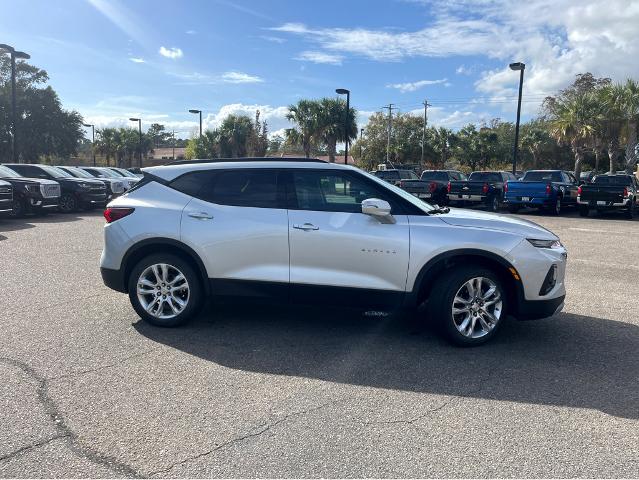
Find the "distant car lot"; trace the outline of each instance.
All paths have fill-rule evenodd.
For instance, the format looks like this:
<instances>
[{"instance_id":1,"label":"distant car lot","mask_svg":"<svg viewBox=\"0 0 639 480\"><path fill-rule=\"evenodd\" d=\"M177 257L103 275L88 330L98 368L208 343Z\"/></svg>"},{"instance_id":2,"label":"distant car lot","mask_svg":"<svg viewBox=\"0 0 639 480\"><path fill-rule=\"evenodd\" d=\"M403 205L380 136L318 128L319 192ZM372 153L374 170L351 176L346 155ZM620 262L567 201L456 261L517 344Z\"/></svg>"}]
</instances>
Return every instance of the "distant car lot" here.
<instances>
[{"instance_id":1,"label":"distant car lot","mask_svg":"<svg viewBox=\"0 0 639 480\"><path fill-rule=\"evenodd\" d=\"M494 344L470 350L453 348L429 331L415 333L406 319L391 317L359 317L343 311L209 308L192 324L180 330L155 329L140 322L124 297L103 287L98 268L104 219L96 212L0 221L0 308L3 334L0 343L1 399L0 476L374 476L570 476L635 477L639 475L639 398L637 394L639 338L636 283L639 272L637 222L613 215L581 219L575 210L556 218L534 213L522 215L558 233L569 252L566 308L558 316L533 323L508 322Z\"/></svg>"}]
</instances>

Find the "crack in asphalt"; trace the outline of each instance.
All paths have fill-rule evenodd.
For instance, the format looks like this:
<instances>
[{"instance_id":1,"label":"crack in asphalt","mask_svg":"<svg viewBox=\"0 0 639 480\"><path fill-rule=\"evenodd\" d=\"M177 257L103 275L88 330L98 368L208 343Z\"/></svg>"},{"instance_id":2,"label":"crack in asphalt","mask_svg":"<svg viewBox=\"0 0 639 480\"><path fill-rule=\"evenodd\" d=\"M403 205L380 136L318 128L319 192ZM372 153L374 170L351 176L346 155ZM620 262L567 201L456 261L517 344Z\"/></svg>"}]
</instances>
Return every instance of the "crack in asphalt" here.
<instances>
[{"instance_id":1,"label":"crack in asphalt","mask_svg":"<svg viewBox=\"0 0 639 480\"><path fill-rule=\"evenodd\" d=\"M173 463L166 468L148 473L149 477L167 473L176 467L209 455L230 445L240 442L249 438L260 436L279 424L283 423L292 418L318 411L326 407L343 401L343 399L337 399L306 410L294 412L287 414L283 417L273 422L259 425L253 428L259 430L235 437L218 445L211 449L204 452Z\"/></svg>"},{"instance_id":2,"label":"crack in asphalt","mask_svg":"<svg viewBox=\"0 0 639 480\"><path fill-rule=\"evenodd\" d=\"M57 438L67 438L70 450L79 456L95 463L106 467L116 473L126 477L133 477L138 478L143 476L132 467L120 461L113 457L102 454L80 443L78 435L71 428L53 400L48 394L49 380L41 376L31 367L26 363L6 357L0 357L0 362L17 368L21 370L27 375L37 382L37 394L40 401L46 412L53 422L58 434L42 444L45 444ZM24 448L18 450L9 455L6 460L34 448L41 446L36 443Z\"/></svg>"},{"instance_id":3,"label":"crack in asphalt","mask_svg":"<svg viewBox=\"0 0 639 480\"><path fill-rule=\"evenodd\" d=\"M58 434L54 436L47 439L41 440L20 448L14 451L0 457L0 462L9 460L16 456L17 456L30 450L44 446L55 440L69 437L69 434Z\"/></svg>"}]
</instances>

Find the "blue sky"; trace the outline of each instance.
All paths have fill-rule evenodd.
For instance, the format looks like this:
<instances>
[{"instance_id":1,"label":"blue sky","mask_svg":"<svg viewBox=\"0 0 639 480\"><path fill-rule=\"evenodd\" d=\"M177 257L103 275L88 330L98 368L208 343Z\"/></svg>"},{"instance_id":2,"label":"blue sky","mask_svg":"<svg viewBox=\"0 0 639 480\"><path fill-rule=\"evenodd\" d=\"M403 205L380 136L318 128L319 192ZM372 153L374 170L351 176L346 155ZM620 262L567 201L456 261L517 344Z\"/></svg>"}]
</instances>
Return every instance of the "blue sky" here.
<instances>
[{"instance_id":1,"label":"blue sky","mask_svg":"<svg viewBox=\"0 0 639 480\"><path fill-rule=\"evenodd\" d=\"M496 117L513 120L518 75L506 67L513 60L527 63L524 93L524 119L536 113L543 96L570 83L576 73L587 71L621 80L639 74L636 60L639 50L639 3L620 0L482 0L294 1L208 0L192 1L162 0L32 0L28 1L0 0L0 43L8 43L31 54L33 63L49 72L51 85L58 91L65 107L75 109L99 126L127 124L128 116L142 116L145 126L158 121L188 137L197 121L187 110L200 107L205 113L205 125L214 128L227 113L238 112L251 114L259 107L273 132L287 127L285 107L303 97L333 96L336 86L352 90L352 105L360 111L360 124L386 104L395 103L402 111L420 113L423 99L430 100L430 123L456 128Z\"/></svg>"}]
</instances>

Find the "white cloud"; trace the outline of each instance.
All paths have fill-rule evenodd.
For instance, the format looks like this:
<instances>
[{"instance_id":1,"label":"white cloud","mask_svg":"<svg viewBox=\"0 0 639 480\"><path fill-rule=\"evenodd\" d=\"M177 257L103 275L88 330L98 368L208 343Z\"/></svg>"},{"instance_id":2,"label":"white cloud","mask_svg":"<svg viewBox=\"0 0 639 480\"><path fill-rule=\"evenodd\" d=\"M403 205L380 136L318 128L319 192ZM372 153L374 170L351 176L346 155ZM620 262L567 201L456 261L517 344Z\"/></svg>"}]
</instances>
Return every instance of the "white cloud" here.
<instances>
[{"instance_id":1,"label":"white cloud","mask_svg":"<svg viewBox=\"0 0 639 480\"><path fill-rule=\"evenodd\" d=\"M189 35L196 35L197 33L197 31L195 30L187 30L185 33Z\"/></svg>"},{"instance_id":2,"label":"white cloud","mask_svg":"<svg viewBox=\"0 0 639 480\"><path fill-rule=\"evenodd\" d=\"M258 76L248 74L243 72L233 71L229 71L221 74L221 79L226 83L240 84L251 83L262 83L264 80Z\"/></svg>"},{"instance_id":3,"label":"white cloud","mask_svg":"<svg viewBox=\"0 0 639 480\"><path fill-rule=\"evenodd\" d=\"M161 46L159 50L160 55L170 59L178 59L183 57L183 52L180 48L174 47L169 48L162 46Z\"/></svg>"},{"instance_id":4,"label":"white cloud","mask_svg":"<svg viewBox=\"0 0 639 480\"><path fill-rule=\"evenodd\" d=\"M294 59L302 61L307 61L320 64L340 65L342 64L343 56L319 51L303 51Z\"/></svg>"},{"instance_id":5,"label":"white cloud","mask_svg":"<svg viewBox=\"0 0 639 480\"><path fill-rule=\"evenodd\" d=\"M259 38L275 43L282 44L286 42L286 39L285 39L281 37L264 35Z\"/></svg>"},{"instance_id":6,"label":"white cloud","mask_svg":"<svg viewBox=\"0 0 639 480\"><path fill-rule=\"evenodd\" d=\"M445 77L444 79L434 80L422 80L414 82L399 83L386 85L387 88L393 88L398 90L402 93L411 92L415 91L424 87L430 85L444 84L446 86L450 86L450 84Z\"/></svg>"},{"instance_id":7,"label":"white cloud","mask_svg":"<svg viewBox=\"0 0 639 480\"><path fill-rule=\"evenodd\" d=\"M143 58L135 57L129 57L129 60L132 62L140 64L141 63L145 63L145 60Z\"/></svg>"}]
</instances>

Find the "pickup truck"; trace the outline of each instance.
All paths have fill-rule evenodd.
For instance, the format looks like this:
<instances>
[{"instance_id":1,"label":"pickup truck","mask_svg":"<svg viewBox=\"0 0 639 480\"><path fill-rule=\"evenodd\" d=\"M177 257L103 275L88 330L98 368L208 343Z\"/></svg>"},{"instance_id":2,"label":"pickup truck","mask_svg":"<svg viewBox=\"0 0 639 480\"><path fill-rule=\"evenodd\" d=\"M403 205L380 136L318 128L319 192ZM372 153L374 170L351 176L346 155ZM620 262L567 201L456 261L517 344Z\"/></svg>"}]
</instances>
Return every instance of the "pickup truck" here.
<instances>
[{"instance_id":1,"label":"pickup truck","mask_svg":"<svg viewBox=\"0 0 639 480\"><path fill-rule=\"evenodd\" d=\"M503 194L504 184L509 181L516 181L517 179L512 173L501 171L477 171L470 174L468 180L462 181L452 181L448 183L447 191L448 201L449 205L457 205L461 206L472 205L481 205L486 206L489 210L494 212L498 211L500 205L503 199Z\"/></svg>"},{"instance_id":2,"label":"pickup truck","mask_svg":"<svg viewBox=\"0 0 639 480\"><path fill-rule=\"evenodd\" d=\"M453 170L424 170L419 180L403 180L399 183L399 187L418 198L440 205L447 205L448 201L448 183L454 181L463 181L468 179L463 173Z\"/></svg>"},{"instance_id":3,"label":"pickup truck","mask_svg":"<svg viewBox=\"0 0 639 480\"><path fill-rule=\"evenodd\" d=\"M591 209L595 209L600 213L604 211L615 210L620 210L624 211L628 219L633 219L639 206L639 181L633 175L621 174L607 174L595 176L592 184L585 184L578 187L577 200L580 215L584 217L588 216Z\"/></svg>"},{"instance_id":4,"label":"pickup truck","mask_svg":"<svg viewBox=\"0 0 639 480\"><path fill-rule=\"evenodd\" d=\"M563 207L576 205L579 183L572 173L560 170L532 170L526 172L523 178L518 181L508 181L505 185L504 201L510 213L515 213L524 206L546 210L555 215L559 215Z\"/></svg>"},{"instance_id":5,"label":"pickup truck","mask_svg":"<svg viewBox=\"0 0 639 480\"><path fill-rule=\"evenodd\" d=\"M412 170L406 169L388 169L384 170L378 170L373 173L374 175L383 180L394 185L398 186L402 180L417 180L418 176Z\"/></svg>"}]
</instances>

